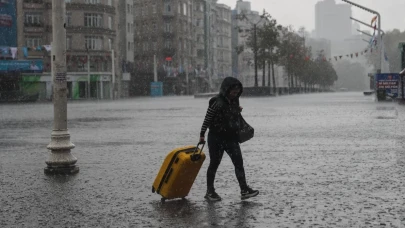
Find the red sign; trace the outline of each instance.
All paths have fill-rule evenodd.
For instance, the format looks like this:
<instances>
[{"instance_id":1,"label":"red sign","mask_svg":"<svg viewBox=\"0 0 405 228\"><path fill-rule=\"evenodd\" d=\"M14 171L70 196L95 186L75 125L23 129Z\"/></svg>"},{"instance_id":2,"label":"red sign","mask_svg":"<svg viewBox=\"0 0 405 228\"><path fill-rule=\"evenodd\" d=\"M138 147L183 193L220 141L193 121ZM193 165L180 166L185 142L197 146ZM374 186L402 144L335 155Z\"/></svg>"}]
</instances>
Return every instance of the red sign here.
<instances>
[{"instance_id":1,"label":"red sign","mask_svg":"<svg viewBox=\"0 0 405 228\"><path fill-rule=\"evenodd\" d=\"M172 57L166 57L166 59L164 60L168 61L172 61Z\"/></svg>"}]
</instances>

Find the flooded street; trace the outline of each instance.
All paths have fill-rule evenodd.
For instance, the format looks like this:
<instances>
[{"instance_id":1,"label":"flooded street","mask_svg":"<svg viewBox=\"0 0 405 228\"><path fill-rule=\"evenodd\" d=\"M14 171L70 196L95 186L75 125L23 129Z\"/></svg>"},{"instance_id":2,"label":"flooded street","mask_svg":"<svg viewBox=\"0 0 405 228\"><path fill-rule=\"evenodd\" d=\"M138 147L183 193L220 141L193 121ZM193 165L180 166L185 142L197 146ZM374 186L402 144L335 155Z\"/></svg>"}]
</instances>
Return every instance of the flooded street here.
<instances>
[{"instance_id":1,"label":"flooded street","mask_svg":"<svg viewBox=\"0 0 405 228\"><path fill-rule=\"evenodd\" d=\"M71 177L44 176L45 161L49 153L46 148L50 141L53 117L53 107L51 103L2 105L0 112L0 227L405 227L405 107L392 103L375 103L372 96L365 96L359 93L333 93L283 96L271 98L242 98L243 116L255 129L255 138L241 145L248 184L260 191L260 196L241 202L239 189L231 161L226 154L217 172L216 185L217 192L224 199L220 202L210 203L203 198L206 190L206 172L209 162L207 158L186 200L171 200L161 204L160 196L151 192L152 183L167 153L177 147L197 144L200 130L208 104L208 99L196 99L189 97L142 98L117 101L83 102L72 102L68 104L68 126L72 141L76 146L71 153L78 158L79 174ZM208 154L208 147L203 150Z\"/></svg>"}]
</instances>

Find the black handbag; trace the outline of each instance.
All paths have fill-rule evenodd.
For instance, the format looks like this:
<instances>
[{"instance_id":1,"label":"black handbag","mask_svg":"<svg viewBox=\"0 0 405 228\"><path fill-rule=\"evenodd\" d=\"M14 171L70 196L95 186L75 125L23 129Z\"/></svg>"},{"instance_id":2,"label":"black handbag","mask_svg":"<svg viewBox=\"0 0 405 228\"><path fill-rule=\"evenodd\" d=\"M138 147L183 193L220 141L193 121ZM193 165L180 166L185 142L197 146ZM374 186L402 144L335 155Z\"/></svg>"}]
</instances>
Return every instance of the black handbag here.
<instances>
[{"instance_id":1,"label":"black handbag","mask_svg":"<svg viewBox=\"0 0 405 228\"><path fill-rule=\"evenodd\" d=\"M247 123L244 119L240 113L239 118L240 123L239 138L239 143L242 143L247 141L254 137L254 128Z\"/></svg>"}]
</instances>

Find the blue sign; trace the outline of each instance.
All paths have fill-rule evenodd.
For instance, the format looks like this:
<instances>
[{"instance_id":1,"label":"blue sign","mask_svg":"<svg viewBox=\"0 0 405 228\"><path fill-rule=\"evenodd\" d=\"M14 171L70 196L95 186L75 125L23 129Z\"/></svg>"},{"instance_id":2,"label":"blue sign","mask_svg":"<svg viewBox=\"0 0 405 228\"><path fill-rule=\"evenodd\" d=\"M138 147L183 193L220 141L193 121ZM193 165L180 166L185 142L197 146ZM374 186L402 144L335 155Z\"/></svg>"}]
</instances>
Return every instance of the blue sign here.
<instances>
[{"instance_id":1,"label":"blue sign","mask_svg":"<svg viewBox=\"0 0 405 228\"><path fill-rule=\"evenodd\" d=\"M17 47L17 29L16 8L16 0L0 0L0 46L15 47Z\"/></svg>"},{"instance_id":2,"label":"blue sign","mask_svg":"<svg viewBox=\"0 0 405 228\"><path fill-rule=\"evenodd\" d=\"M163 96L163 82L152 82L151 85L151 96L154 97Z\"/></svg>"},{"instance_id":3,"label":"blue sign","mask_svg":"<svg viewBox=\"0 0 405 228\"><path fill-rule=\"evenodd\" d=\"M383 73L385 74L377 74L376 76L375 83L376 89L385 90L387 95L391 97L398 97L399 79L399 74Z\"/></svg>"},{"instance_id":4,"label":"blue sign","mask_svg":"<svg viewBox=\"0 0 405 228\"><path fill-rule=\"evenodd\" d=\"M0 71L3 72L19 71L23 73L42 73L43 71L43 61L41 60L1 60L0 63Z\"/></svg>"}]
</instances>

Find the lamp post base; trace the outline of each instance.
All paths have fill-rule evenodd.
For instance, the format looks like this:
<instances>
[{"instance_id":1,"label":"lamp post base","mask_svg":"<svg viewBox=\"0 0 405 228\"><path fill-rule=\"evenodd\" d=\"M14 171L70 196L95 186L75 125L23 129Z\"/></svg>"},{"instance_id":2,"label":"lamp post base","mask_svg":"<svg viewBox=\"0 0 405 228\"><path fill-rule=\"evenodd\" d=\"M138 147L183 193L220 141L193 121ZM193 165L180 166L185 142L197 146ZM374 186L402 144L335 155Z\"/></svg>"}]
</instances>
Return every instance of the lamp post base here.
<instances>
[{"instance_id":1,"label":"lamp post base","mask_svg":"<svg viewBox=\"0 0 405 228\"><path fill-rule=\"evenodd\" d=\"M46 162L47 166L44 170L45 174L51 174L49 175L57 174L68 175L75 174L79 172L79 168L75 165L78 159L72 155L71 151L75 146L70 141L70 135L68 130L53 130L51 137L51 143L47 147L51 152L48 159Z\"/></svg>"},{"instance_id":2,"label":"lamp post base","mask_svg":"<svg viewBox=\"0 0 405 228\"><path fill-rule=\"evenodd\" d=\"M47 167L44 169L44 173L47 175L73 175L78 173L80 168L74 165L75 166L63 167Z\"/></svg>"}]
</instances>

